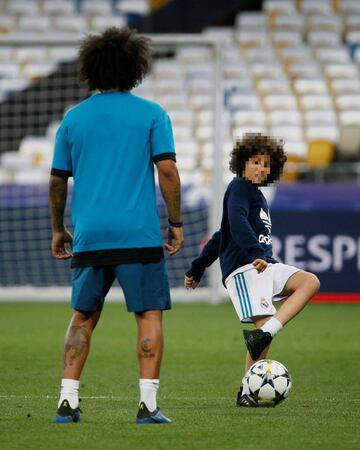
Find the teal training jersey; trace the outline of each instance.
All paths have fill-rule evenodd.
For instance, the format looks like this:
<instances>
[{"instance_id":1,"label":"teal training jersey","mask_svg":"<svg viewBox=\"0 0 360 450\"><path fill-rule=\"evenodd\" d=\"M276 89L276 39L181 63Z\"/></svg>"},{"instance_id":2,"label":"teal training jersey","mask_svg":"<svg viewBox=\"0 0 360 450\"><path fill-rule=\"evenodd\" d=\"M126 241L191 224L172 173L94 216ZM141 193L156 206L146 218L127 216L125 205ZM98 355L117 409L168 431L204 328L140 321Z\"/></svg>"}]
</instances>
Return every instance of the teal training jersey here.
<instances>
[{"instance_id":1,"label":"teal training jersey","mask_svg":"<svg viewBox=\"0 0 360 450\"><path fill-rule=\"evenodd\" d=\"M72 214L74 230L74 238L73 247L74 253L113 249L138 249L152 247L162 247L159 219L157 210L153 163L163 159L175 159L174 141L170 119L162 107L155 103L136 96L128 92L111 92L95 94L68 111L61 124L57 133L51 174L61 176L73 176L74 180L72 203Z\"/></svg>"}]
</instances>

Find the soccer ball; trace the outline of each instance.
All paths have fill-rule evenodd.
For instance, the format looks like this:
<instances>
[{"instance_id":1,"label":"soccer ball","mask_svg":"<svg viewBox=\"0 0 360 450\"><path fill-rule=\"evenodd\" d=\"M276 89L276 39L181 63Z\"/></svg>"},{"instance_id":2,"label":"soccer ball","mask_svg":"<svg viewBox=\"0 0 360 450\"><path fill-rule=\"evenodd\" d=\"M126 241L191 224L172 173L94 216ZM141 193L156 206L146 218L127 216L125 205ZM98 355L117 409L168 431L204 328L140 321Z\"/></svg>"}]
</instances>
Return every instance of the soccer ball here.
<instances>
[{"instance_id":1,"label":"soccer ball","mask_svg":"<svg viewBox=\"0 0 360 450\"><path fill-rule=\"evenodd\" d=\"M264 359L255 363L250 367L245 376L244 385L246 384L252 397L258 401L259 406L274 406L280 403L288 396L292 386L292 380L288 370L284 365L277 361L268 359Z\"/></svg>"}]
</instances>

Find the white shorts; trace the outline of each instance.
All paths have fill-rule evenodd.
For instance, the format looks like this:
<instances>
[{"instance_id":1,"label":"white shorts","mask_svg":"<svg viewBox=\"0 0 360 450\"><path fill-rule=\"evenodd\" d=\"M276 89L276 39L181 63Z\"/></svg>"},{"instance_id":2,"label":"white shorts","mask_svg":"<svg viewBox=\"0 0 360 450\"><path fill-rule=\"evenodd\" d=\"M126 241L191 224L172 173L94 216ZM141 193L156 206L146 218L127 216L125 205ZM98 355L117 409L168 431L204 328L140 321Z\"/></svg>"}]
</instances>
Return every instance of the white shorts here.
<instances>
[{"instance_id":1,"label":"white shorts","mask_svg":"<svg viewBox=\"0 0 360 450\"><path fill-rule=\"evenodd\" d=\"M266 270L260 273L250 264L241 267L230 274L225 281L225 284L233 304L242 323L253 323L253 317L260 316L271 316L277 313L272 301L281 301L286 297L278 297L283 290L287 281L292 275L301 270L296 267L280 263L275 264L268 264Z\"/></svg>"}]
</instances>

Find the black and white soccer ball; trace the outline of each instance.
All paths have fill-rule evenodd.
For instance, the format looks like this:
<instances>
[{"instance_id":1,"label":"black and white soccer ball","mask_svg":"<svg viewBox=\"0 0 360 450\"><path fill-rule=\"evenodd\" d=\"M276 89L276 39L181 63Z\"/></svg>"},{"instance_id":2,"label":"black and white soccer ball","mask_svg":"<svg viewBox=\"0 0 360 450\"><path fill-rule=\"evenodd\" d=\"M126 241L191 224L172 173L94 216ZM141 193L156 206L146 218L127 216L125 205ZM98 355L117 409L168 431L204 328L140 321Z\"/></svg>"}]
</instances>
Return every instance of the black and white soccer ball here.
<instances>
[{"instance_id":1,"label":"black and white soccer ball","mask_svg":"<svg viewBox=\"0 0 360 450\"><path fill-rule=\"evenodd\" d=\"M245 376L244 382L247 386L252 397L258 402L259 406L275 406L287 398L290 392L292 385L292 381L291 376L288 370L284 365L277 361L268 359L263 359L253 364L249 369Z\"/></svg>"}]
</instances>

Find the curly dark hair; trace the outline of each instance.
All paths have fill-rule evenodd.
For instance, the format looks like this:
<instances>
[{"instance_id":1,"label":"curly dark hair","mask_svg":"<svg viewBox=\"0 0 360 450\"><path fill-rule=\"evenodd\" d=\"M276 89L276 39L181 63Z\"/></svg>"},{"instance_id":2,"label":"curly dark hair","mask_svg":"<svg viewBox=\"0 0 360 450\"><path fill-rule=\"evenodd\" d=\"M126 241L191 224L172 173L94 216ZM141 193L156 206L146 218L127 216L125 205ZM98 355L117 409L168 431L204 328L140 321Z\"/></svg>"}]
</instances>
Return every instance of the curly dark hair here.
<instances>
[{"instance_id":1,"label":"curly dark hair","mask_svg":"<svg viewBox=\"0 0 360 450\"><path fill-rule=\"evenodd\" d=\"M238 176L242 176L247 161L252 157L259 154L267 154L270 158L270 173L266 180L261 184L265 186L277 180L281 177L283 168L287 158L283 148L284 142L273 137L259 133L246 133L241 139L237 140L230 155L231 157L229 167L232 172Z\"/></svg>"},{"instance_id":2,"label":"curly dark hair","mask_svg":"<svg viewBox=\"0 0 360 450\"><path fill-rule=\"evenodd\" d=\"M78 55L79 61L79 79L86 82L91 90L110 90L129 91L138 85L149 70L151 49L150 46L150 39L136 35L134 30L131 30L127 27L121 29L116 27L112 27L105 30L101 35L90 35L83 40L80 46Z\"/></svg>"}]
</instances>

